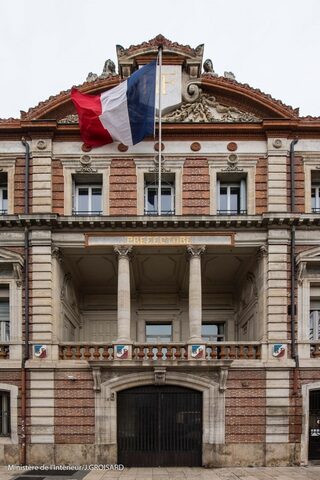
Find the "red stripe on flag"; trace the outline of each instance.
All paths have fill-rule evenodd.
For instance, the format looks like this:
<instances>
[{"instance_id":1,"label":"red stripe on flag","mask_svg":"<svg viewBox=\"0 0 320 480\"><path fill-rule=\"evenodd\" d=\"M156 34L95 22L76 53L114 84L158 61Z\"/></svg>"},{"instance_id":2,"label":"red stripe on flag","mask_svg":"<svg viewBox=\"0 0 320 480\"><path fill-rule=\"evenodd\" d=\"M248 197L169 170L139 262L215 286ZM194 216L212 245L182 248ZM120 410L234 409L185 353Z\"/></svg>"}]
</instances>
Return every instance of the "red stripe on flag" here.
<instances>
[{"instance_id":1,"label":"red stripe on flag","mask_svg":"<svg viewBox=\"0 0 320 480\"><path fill-rule=\"evenodd\" d=\"M102 112L102 108L100 99L100 95L93 95L83 94L73 87L71 93L71 98L76 108L79 118L80 135L82 140L87 147L97 147L114 142L108 131L104 128L99 118Z\"/></svg>"}]
</instances>

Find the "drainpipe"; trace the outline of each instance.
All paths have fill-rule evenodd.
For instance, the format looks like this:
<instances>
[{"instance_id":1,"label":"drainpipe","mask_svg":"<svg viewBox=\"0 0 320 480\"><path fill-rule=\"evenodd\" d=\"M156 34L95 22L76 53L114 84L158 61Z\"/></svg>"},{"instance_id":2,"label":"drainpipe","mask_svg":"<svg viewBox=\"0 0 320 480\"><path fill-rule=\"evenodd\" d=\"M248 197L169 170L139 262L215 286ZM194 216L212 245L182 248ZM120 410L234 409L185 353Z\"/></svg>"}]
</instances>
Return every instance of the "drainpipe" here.
<instances>
[{"instance_id":1,"label":"drainpipe","mask_svg":"<svg viewBox=\"0 0 320 480\"><path fill-rule=\"evenodd\" d=\"M292 357L295 362L295 366L293 374L293 394L296 396L298 392L299 358L296 341L295 320L296 313L295 302L296 273L295 264L296 231L294 223L291 226L291 251L290 255L291 275L291 349ZM295 156L294 147L298 141L298 139L294 139L290 145L290 169L291 191L291 213L292 215L296 213L295 196Z\"/></svg>"},{"instance_id":2,"label":"drainpipe","mask_svg":"<svg viewBox=\"0 0 320 480\"><path fill-rule=\"evenodd\" d=\"M21 464L25 466L27 462L26 445L26 380L27 382L26 373L26 363L29 358L29 229L26 225L24 232L24 243L25 273L24 277L25 295L24 309L25 319L25 330L24 349L22 361L21 380L21 441L22 439L21 448ZM29 177L30 155L30 148L24 137L21 140L25 148L25 179L24 186L25 184L24 205L24 214L29 216Z\"/></svg>"}]
</instances>

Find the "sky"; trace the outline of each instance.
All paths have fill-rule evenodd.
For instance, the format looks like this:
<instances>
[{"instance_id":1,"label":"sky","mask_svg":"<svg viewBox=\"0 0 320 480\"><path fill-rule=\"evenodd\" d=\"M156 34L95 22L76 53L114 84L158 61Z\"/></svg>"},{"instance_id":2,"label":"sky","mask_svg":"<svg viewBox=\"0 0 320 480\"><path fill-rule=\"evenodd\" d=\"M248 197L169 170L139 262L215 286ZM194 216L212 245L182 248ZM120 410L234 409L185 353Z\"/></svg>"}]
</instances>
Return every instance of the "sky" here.
<instances>
[{"instance_id":1,"label":"sky","mask_svg":"<svg viewBox=\"0 0 320 480\"><path fill-rule=\"evenodd\" d=\"M110 58L117 64L115 45L119 44L126 47L146 41L161 33L170 40L193 47L205 43L204 60L211 57L216 73L223 75L224 71L233 71L238 81L259 89L295 108L300 106L300 115L320 116L320 0L117 0L0 0L0 118L20 117L20 109L25 111L51 96L84 82L89 71L101 74L105 60Z\"/></svg>"}]
</instances>

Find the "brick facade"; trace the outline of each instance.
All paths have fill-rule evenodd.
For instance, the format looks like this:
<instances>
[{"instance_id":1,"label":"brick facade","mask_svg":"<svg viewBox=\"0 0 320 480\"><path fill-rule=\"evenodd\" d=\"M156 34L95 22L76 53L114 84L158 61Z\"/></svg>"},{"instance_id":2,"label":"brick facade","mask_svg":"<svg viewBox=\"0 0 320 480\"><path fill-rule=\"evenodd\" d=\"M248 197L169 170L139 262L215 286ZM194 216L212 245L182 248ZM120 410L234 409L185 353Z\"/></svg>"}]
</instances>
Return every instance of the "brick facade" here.
<instances>
[{"instance_id":1,"label":"brick facade","mask_svg":"<svg viewBox=\"0 0 320 480\"><path fill-rule=\"evenodd\" d=\"M111 163L110 172L110 215L137 215L137 180L135 163L133 159L113 159Z\"/></svg>"},{"instance_id":2,"label":"brick facade","mask_svg":"<svg viewBox=\"0 0 320 480\"><path fill-rule=\"evenodd\" d=\"M183 174L182 213L185 215L202 215L209 214L210 196L209 168L207 159L203 158L187 158L184 163L183 170Z\"/></svg>"}]
</instances>

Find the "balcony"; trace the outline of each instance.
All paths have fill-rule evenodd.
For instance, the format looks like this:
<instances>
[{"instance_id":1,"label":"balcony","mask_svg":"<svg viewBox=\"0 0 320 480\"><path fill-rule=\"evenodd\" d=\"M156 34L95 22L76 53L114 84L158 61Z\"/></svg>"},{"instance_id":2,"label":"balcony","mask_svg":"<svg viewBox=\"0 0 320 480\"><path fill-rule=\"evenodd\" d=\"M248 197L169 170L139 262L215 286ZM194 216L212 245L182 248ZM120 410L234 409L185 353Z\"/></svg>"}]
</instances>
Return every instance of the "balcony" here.
<instances>
[{"instance_id":1,"label":"balcony","mask_svg":"<svg viewBox=\"0 0 320 480\"><path fill-rule=\"evenodd\" d=\"M188 346L184 343L152 344L140 343L134 343L132 347L132 357L131 361L144 362L164 362L169 363L171 362L195 360L188 355ZM261 344L253 342L219 342L215 343L205 343L205 353L201 359L210 362L217 360L259 360L261 357ZM59 356L60 360L72 360L103 361L107 362L118 361L115 351L115 345L111 344L67 342L69 343L61 343L59 347Z\"/></svg>"}]
</instances>

